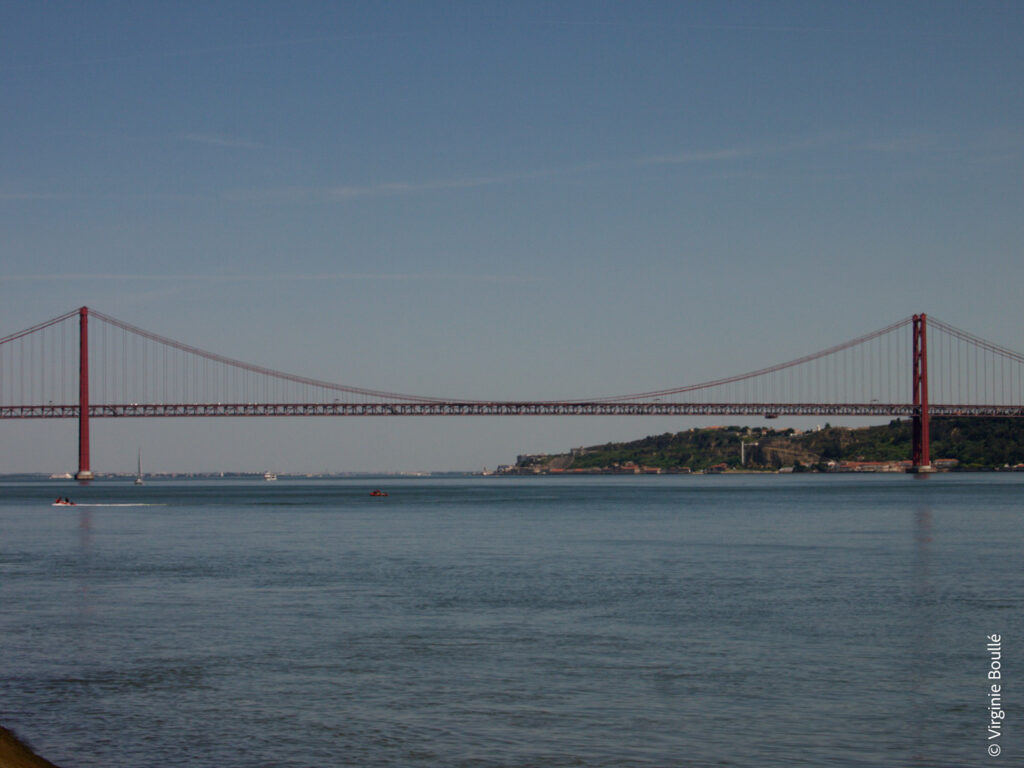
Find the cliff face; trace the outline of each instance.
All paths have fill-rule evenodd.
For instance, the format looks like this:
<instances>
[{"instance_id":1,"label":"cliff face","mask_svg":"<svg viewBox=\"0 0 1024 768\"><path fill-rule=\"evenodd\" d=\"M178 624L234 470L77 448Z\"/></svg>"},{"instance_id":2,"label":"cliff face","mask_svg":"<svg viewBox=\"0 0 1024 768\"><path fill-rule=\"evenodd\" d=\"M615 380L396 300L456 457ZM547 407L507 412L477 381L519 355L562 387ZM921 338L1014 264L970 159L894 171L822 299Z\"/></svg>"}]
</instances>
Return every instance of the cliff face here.
<instances>
[{"instance_id":1,"label":"cliff face","mask_svg":"<svg viewBox=\"0 0 1024 768\"><path fill-rule=\"evenodd\" d=\"M783 440L777 439L766 442L765 446L759 446L754 449L746 465L751 466L769 467L778 469L787 466L794 466L798 464L806 466L816 465L822 461L821 456L798 445L788 444Z\"/></svg>"}]
</instances>

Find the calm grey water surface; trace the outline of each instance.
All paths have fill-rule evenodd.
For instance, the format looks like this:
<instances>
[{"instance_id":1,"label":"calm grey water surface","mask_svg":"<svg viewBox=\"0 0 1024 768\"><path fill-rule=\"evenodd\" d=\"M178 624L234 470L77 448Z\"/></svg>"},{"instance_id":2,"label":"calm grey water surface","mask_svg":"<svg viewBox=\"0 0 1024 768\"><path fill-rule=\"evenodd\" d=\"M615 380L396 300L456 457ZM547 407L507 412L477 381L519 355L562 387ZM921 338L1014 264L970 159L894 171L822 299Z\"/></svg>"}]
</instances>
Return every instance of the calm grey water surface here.
<instances>
[{"instance_id":1,"label":"calm grey water surface","mask_svg":"<svg viewBox=\"0 0 1024 768\"><path fill-rule=\"evenodd\" d=\"M123 483L0 482L0 719L60 766L217 766L978 766L1024 765L1024 658L1023 475L690 477L388 480L389 498L371 499L366 481L153 481L140 488ZM1000 758L988 757L988 633L1003 635L1006 722ZM50 507L57 494L100 506Z\"/></svg>"}]
</instances>

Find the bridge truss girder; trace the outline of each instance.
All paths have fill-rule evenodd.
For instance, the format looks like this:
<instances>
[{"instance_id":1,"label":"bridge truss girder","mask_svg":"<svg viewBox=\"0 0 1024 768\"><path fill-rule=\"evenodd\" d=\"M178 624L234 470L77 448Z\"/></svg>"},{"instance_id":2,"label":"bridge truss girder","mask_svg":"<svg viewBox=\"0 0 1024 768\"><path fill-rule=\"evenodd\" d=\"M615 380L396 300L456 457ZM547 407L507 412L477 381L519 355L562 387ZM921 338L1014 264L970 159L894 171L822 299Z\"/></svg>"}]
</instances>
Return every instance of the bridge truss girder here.
<instances>
[{"instance_id":1,"label":"bridge truss girder","mask_svg":"<svg viewBox=\"0 0 1024 768\"><path fill-rule=\"evenodd\" d=\"M376 416L742 416L773 418L779 416L880 417L914 417L918 411L917 405L904 403L826 404L816 403L767 403L593 402L538 402L516 401L478 402L438 401L433 402L327 403L254 403L90 404L87 411L90 418L247 417ZM997 417L1024 417L1024 406L1008 405L929 405L930 416ZM79 405L48 405L0 406L0 419L38 419L79 418Z\"/></svg>"}]
</instances>

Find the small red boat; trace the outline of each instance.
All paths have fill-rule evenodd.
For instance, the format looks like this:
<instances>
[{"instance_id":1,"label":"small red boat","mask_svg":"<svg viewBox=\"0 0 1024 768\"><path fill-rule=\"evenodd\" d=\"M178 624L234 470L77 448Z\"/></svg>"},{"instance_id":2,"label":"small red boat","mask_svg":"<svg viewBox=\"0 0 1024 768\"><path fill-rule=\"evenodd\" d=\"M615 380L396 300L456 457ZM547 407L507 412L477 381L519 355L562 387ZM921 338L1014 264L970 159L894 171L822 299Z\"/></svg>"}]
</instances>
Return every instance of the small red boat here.
<instances>
[{"instance_id":1,"label":"small red boat","mask_svg":"<svg viewBox=\"0 0 1024 768\"><path fill-rule=\"evenodd\" d=\"M371 491L369 495L375 497L385 497L389 495L387 493L378 489L376 489Z\"/></svg>"}]
</instances>

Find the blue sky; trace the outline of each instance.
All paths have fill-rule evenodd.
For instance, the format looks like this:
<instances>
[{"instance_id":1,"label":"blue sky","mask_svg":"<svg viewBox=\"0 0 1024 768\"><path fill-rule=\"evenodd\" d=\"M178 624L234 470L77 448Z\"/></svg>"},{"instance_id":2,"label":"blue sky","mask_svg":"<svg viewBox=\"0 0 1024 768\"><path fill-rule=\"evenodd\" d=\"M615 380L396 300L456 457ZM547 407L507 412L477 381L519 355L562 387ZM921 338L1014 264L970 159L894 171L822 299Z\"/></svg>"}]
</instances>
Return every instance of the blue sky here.
<instances>
[{"instance_id":1,"label":"blue sky","mask_svg":"<svg viewBox=\"0 0 1024 768\"><path fill-rule=\"evenodd\" d=\"M257 364L369 388L477 399L585 397L667 388L757 368L814 351L922 311L1014 349L1024 349L1020 300L1024 277L1024 9L1019 2L774 2L2 3L0 16L0 336L85 304L161 335ZM436 470L493 466L529 453L698 426L686 419L475 419L97 421L92 454L95 470L131 469L140 443L151 469ZM5 471L74 469L73 424L0 422L0 467Z\"/></svg>"}]
</instances>

